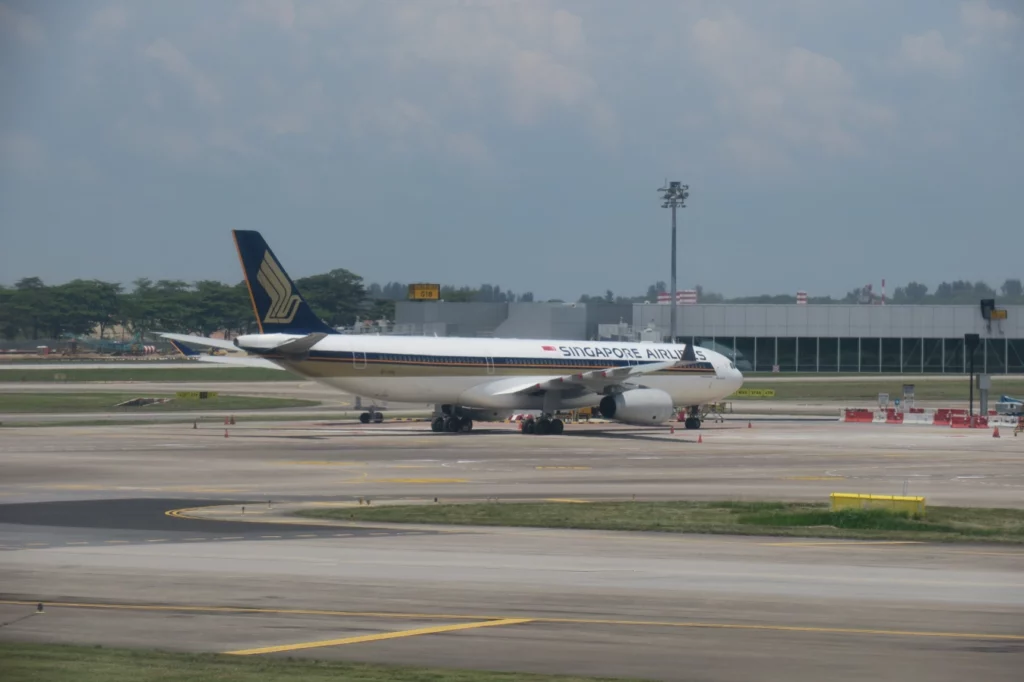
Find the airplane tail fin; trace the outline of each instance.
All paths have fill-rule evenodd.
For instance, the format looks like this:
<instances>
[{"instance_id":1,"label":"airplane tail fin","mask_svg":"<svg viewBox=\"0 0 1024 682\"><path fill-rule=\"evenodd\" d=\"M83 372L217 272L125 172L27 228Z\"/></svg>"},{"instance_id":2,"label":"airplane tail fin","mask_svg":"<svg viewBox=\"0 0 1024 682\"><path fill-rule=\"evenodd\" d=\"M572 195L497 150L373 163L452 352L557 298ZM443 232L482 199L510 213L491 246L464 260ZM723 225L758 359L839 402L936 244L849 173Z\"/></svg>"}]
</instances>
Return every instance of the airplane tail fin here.
<instances>
[{"instance_id":1,"label":"airplane tail fin","mask_svg":"<svg viewBox=\"0 0 1024 682\"><path fill-rule=\"evenodd\" d=\"M304 334L319 333L332 334L337 333L320 319L303 298L259 232L244 230L232 230L260 333L268 334L273 333Z\"/></svg>"}]
</instances>

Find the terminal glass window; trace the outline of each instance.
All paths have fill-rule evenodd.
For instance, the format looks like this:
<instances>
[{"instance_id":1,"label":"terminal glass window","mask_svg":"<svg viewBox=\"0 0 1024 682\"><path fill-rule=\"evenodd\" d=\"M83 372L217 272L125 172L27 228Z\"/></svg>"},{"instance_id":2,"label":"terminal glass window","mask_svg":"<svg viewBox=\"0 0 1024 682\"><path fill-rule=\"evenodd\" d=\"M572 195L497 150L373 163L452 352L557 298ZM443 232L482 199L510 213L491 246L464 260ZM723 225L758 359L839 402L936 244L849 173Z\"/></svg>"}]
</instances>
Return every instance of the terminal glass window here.
<instances>
[{"instance_id":1,"label":"terminal glass window","mask_svg":"<svg viewBox=\"0 0 1024 682\"><path fill-rule=\"evenodd\" d=\"M859 339L855 338L842 338L840 341L840 371L846 373L855 373L859 371Z\"/></svg>"},{"instance_id":2,"label":"terminal glass window","mask_svg":"<svg viewBox=\"0 0 1024 682\"><path fill-rule=\"evenodd\" d=\"M944 364L946 373L964 373L964 339L945 339Z\"/></svg>"},{"instance_id":3,"label":"terminal glass window","mask_svg":"<svg viewBox=\"0 0 1024 682\"><path fill-rule=\"evenodd\" d=\"M924 339L923 344L923 368L925 373L941 373L943 370L943 345L941 339Z\"/></svg>"},{"instance_id":4,"label":"terminal glass window","mask_svg":"<svg viewBox=\"0 0 1024 682\"><path fill-rule=\"evenodd\" d=\"M1005 339L987 339L983 341L984 351L984 362L985 372L993 374L1000 374L1006 372L1006 343ZM976 358L976 368L979 360Z\"/></svg>"},{"instance_id":5,"label":"terminal glass window","mask_svg":"<svg viewBox=\"0 0 1024 682\"><path fill-rule=\"evenodd\" d=\"M755 371L760 372L771 372L775 364L776 354L776 339L773 337L758 337L756 340L756 356Z\"/></svg>"},{"instance_id":6,"label":"terminal glass window","mask_svg":"<svg viewBox=\"0 0 1024 682\"><path fill-rule=\"evenodd\" d=\"M922 339L904 338L902 348L902 371L905 373L916 373L922 371Z\"/></svg>"},{"instance_id":7,"label":"terminal glass window","mask_svg":"<svg viewBox=\"0 0 1024 682\"><path fill-rule=\"evenodd\" d=\"M897 338L883 338L881 342L881 371L884 373L899 373L901 370L901 339Z\"/></svg>"},{"instance_id":8,"label":"terminal glass window","mask_svg":"<svg viewBox=\"0 0 1024 682\"><path fill-rule=\"evenodd\" d=\"M797 349L798 353L797 368L799 372L818 372L818 339L811 337L800 337L797 342Z\"/></svg>"},{"instance_id":9,"label":"terminal glass window","mask_svg":"<svg viewBox=\"0 0 1024 682\"><path fill-rule=\"evenodd\" d=\"M1018 339L1012 339L1007 341L1007 371L1011 373L1024 373L1024 340Z\"/></svg>"},{"instance_id":10,"label":"terminal glass window","mask_svg":"<svg viewBox=\"0 0 1024 682\"><path fill-rule=\"evenodd\" d=\"M752 337L738 337L736 340L736 354L735 361L738 369L742 372L748 372L754 369L753 365L755 358L755 339Z\"/></svg>"},{"instance_id":11,"label":"terminal glass window","mask_svg":"<svg viewBox=\"0 0 1024 682\"><path fill-rule=\"evenodd\" d=\"M837 372L839 368L839 360L838 356L839 350L839 340L835 338L820 338L818 341L818 363L820 372Z\"/></svg>"},{"instance_id":12,"label":"terminal glass window","mask_svg":"<svg viewBox=\"0 0 1024 682\"><path fill-rule=\"evenodd\" d=\"M880 338L862 338L860 341L861 372L874 372L876 373L880 371Z\"/></svg>"},{"instance_id":13,"label":"terminal glass window","mask_svg":"<svg viewBox=\"0 0 1024 682\"><path fill-rule=\"evenodd\" d=\"M796 370L796 338L777 338L777 355L780 371L785 372L792 372Z\"/></svg>"},{"instance_id":14,"label":"terminal glass window","mask_svg":"<svg viewBox=\"0 0 1024 682\"><path fill-rule=\"evenodd\" d=\"M735 337L716 337L714 339L714 345L713 350L720 353L731 360L734 360L735 348Z\"/></svg>"}]
</instances>

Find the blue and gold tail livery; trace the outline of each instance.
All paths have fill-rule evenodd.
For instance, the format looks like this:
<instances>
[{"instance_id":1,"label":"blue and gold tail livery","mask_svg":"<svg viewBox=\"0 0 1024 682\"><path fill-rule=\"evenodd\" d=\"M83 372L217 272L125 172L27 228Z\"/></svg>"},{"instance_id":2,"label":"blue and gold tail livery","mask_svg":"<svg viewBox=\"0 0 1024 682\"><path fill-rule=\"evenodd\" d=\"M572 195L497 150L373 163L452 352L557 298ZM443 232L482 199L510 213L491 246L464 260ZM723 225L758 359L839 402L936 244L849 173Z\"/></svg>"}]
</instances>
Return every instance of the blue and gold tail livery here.
<instances>
[{"instance_id":1,"label":"blue and gold tail livery","mask_svg":"<svg viewBox=\"0 0 1024 682\"><path fill-rule=\"evenodd\" d=\"M315 332L336 333L316 315L301 295L259 232L243 230L232 230L250 296L261 333L311 334Z\"/></svg>"}]
</instances>

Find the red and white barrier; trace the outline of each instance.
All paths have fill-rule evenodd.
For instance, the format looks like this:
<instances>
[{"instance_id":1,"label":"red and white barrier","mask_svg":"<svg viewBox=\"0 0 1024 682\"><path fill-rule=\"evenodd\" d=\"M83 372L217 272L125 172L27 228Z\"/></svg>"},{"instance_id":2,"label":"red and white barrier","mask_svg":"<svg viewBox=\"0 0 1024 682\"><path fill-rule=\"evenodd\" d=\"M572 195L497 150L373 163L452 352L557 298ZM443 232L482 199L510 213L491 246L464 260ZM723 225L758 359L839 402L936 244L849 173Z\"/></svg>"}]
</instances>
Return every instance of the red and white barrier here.
<instances>
[{"instance_id":1,"label":"red and white barrier","mask_svg":"<svg viewBox=\"0 0 1024 682\"><path fill-rule=\"evenodd\" d=\"M966 409L946 408L930 409L914 408L905 414L892 408L886 409L847 408L840 410L839 422L854 423L896 424L942 426L950 428L968 428L1017 427L1018 417L997 414L995 410L989 410L987 415L974 415L973 420Z\"/></svg>"}]
</instances>

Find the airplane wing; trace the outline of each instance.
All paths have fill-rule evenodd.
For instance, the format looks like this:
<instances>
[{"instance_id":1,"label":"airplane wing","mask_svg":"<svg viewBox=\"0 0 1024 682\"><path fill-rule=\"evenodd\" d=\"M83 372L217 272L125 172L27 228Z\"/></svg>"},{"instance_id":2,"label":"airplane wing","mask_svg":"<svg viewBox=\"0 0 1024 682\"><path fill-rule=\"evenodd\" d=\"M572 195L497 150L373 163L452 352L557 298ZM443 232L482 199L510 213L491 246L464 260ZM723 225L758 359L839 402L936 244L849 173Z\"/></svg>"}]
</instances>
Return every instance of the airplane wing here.
<instances>
[{"instance_id":1,"label":"airplane wing","mask_svg":"<svg viewBox=\"0 0 1024 682\"><path fill-rule=\"evenodd\" d=\"M212 347L224 349L238 352L240 349L231 341L200 336L171 333L160 333L160 336L169 340Z\"/></svg>"},{"instance_id":2,"label":"airplane wing","mask_svg":"<svg viewBox=\"0 0 1024 682\"><path fill-rule=\"evenodd\" d=\"M211 339L204 337L168 333L160 335L168 340L172 346L186 358L200 362L223 365L266 368L284 371L283 368L269 360L261 358L242 355L226 356L209 355L200 353L186 344L184 338L195 343L210 345L216 347L238 349L232 344L219 339Z\"/></svg>"},{"instance_id":3,"label":"airplane wing","mask_svg":"<svg viewBox=\"0 0 1024 682\"><path fill-rule=\"evenodd\" d=\"M255 367L285 371L284 368L267 359L255 357L239 357L221 356L203 355L201 354L195 357L195 361L216 364L234 366Z\"/></svg>"},{"instance_id":4,"label":"airplane wing","mask_svg":"<svg viewBox=\"0 0 1024 682\"><path fill-rule=\"evenodd\" d=\"M549 391L562 391L577 392L581 390L587 390L602 394L608 387L620 385L632 378L659 371L680 367L691 366L698 363L692 347L688 344L681 359L647 364L607 368L549 378L539 381L509 386L497 391L494 395L528 394Z\"/></svg>"}]
</instances>

